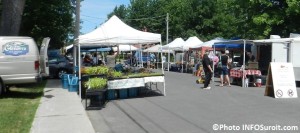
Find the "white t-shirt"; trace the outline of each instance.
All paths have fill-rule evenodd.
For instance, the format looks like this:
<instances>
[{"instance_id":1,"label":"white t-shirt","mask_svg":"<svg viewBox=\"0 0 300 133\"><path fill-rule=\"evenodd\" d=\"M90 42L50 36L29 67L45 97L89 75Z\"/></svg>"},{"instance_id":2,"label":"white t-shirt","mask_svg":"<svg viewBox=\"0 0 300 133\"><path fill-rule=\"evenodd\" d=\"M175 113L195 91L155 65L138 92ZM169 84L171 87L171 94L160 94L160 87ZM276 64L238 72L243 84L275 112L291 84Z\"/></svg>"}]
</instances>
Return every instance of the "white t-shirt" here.
<instances>
[{"instance_id":1,"label":"white t-shirt","mask_svg":"<svg viewBox=\"0 0 300 133\"><path fill-rule=\"evenodd\" d=\"M106 56L107 60L106 65L110 67L115 67L116 63L115 64L116 60L115 62L116 55L108 55Z\"/></svg>"}]
</instances>

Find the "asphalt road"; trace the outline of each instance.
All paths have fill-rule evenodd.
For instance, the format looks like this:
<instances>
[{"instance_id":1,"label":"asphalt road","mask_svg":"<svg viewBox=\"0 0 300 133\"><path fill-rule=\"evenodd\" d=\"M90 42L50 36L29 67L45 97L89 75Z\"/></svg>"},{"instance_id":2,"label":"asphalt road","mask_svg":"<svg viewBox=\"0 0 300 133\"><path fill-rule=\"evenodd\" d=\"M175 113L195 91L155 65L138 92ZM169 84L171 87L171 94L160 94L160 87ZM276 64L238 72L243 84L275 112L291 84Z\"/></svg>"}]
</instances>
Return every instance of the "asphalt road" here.
<instances>
[{"instance_id":1,"label":"asphalt road","mask_svg":"<svg viewBox=\"0 0 300 133\"><path fill-rule=\"evenodd\" d=\"M291 132L293 131L277 131L285 126L297 126L298 130L294 132L300 132L300 98L288 99L277 99L270 97L264 95L265 87L255 87L243 88L239 86L223 87L219 87L217 81L211 84L212 90L206 90L200 89L204 84L196 84L195 81L198 78L189 74L170 72L165 72L166 88L166 96L152 95L145 95L142 97L118 100L113 100L108 102L105 107L100 110L94 110L86 111L96 132L101 133L181 133L226 132ZM261 128L266 128L269 130L256 130ZM296 88L300 97L300 89ZM219 129L214 131L213 127Z\"/></svg>"}]
</instances>

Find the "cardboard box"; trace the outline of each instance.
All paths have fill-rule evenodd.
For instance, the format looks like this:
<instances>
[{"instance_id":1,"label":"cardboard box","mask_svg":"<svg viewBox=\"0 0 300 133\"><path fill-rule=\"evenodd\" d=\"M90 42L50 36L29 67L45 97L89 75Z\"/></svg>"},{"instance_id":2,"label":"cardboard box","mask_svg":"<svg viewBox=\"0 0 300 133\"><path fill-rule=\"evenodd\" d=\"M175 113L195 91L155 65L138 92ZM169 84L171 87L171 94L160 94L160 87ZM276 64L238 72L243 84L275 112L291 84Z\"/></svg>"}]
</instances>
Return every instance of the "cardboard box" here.
<instances>
[{"instance_id":1,"label":"cardboard box","mask_svg":"<svg viewBox=\"0 0 300 133\"><path fill-rule=\"evenodd\" d=\"M258 62L248 62L248 67L247 65L246 69L253 69L257 70L258 68Z\"/></svg>"}]
</instances>

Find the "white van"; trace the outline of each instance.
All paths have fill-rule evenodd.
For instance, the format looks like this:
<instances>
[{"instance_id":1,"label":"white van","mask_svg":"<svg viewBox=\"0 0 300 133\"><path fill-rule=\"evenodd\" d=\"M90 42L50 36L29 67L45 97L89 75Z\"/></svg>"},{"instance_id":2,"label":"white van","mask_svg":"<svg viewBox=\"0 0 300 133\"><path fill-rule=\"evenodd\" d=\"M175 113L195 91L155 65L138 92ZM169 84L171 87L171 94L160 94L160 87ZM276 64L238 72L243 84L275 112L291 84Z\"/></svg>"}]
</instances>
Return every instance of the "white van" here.
<instances>
[{"instance_id":1,"label":"white van","mask_svg":"<svg viewBox=\"0 0 300 133\"><path fill-rule=\"evenodd\" d=\"M41 47L41 51L39 52L38 48L33 38L29 37L5 36L0 36L0 52L1 50L0 57L0 94L3 93L6 87L17 84L32 83L38 82L43 76L48 76L49 72L47 51L50 38L44 38Z\"/></svg>"}]
</instances>

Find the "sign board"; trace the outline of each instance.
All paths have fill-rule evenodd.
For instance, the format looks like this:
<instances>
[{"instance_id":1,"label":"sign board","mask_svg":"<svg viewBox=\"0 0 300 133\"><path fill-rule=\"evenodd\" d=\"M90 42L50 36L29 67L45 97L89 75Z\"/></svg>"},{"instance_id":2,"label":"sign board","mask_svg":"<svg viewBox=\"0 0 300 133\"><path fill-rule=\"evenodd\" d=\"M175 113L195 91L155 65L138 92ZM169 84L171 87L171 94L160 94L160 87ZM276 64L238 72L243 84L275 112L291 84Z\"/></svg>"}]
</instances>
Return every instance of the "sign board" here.
<instances>
[{"instance_id":1,"label":"sign board","mask_svg":"<svg viewBox=\"0 0 300 133\"><path fill-rule=\"evenodd\" d=\"M294 72L292 63L275 62L271 62L269 67L266 86L265 92L265 96L271 96L277 98L297 98L297 92L295 80Z\"/></svg>"}]
</instances>

